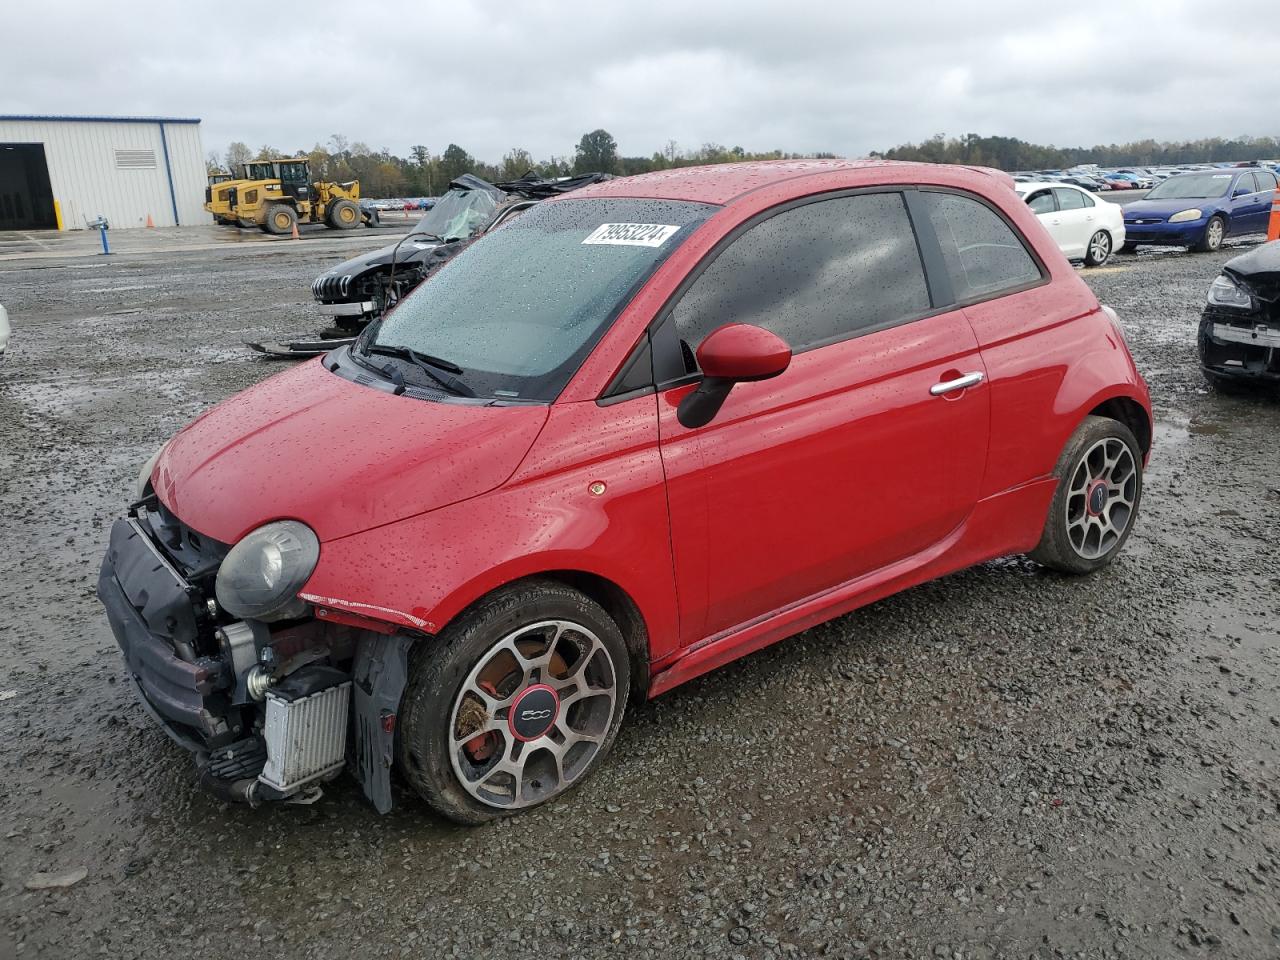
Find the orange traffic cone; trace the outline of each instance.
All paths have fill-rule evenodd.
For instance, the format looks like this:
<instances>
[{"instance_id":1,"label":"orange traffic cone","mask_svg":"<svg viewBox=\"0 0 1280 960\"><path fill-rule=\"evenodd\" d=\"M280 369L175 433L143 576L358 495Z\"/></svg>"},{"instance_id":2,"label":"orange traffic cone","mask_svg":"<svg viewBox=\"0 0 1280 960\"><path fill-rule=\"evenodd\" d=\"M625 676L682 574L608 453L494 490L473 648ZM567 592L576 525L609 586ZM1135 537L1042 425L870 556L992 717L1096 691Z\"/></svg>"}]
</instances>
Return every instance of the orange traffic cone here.
<instances>
[{"instance_id":1,"label":"orange traffic cone","mask_svg":"<svg viewBox=\"0 0 1280 960\"><path fill-rule=\"evenodd\" d=\"M1273 202L1269 222L1267 237L1268 241L1280 240L1280 190L1277 190L1273 197Z\"/></svg>"},{"instance_id":2,"label":"orange traffic cone","mask_svg":"<svg viewBox=\"0 0 1280 960\"><path fill-rule=\"evenodd\" d=\"M145 226L148 228L154 228L155 224L154 224L152 216L148 213Z\"/></svg>"},{"instance_id":3,"label":"orange traffic cone","mask_svg":"<svg viewBox=\"0 0 1280 960\"><path fill-rule=\"evenodd\" d=\"M291 239L295 240L300 239L300 236L296 220L293 225L291 235Z\"/></svg>"}]
</instances>

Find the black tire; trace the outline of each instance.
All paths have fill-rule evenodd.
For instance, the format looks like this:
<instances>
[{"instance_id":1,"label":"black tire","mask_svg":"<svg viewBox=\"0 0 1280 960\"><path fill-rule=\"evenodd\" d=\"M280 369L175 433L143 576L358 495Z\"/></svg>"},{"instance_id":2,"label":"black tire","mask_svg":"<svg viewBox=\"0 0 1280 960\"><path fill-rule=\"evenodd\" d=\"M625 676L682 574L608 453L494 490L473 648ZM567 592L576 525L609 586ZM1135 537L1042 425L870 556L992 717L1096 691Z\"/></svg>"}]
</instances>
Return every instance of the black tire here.
<instances>
[{"instance_id":1,"label":"black tire","mask_svg":"<svg viewBox=\"0 0 1280 960\"><path fill-rule=\"evenodd\" d=\"M1220 374L1202 367L1202 372L1208 385L1216 392L1230 396L1240 396L1251 392L1252 385L1243 379L1227 375Z\"/></svg>"},{"instance_id":2,"label":"black tire","mask_svg":"<svg viewBox=\"0 0 1280 960\"><path fill-rule=\"evenodd\" d=\"M358 205L349 199L341 199L331 203L326 211L326 221L331 228L341 230L348 230L357 228L360 224L362 219Z\"/></svg>"},{"instance_id":3,"label":"black tire","mask_svg":"<svg viewBox=\"0 0 1280 960\"><path fill-rule=\"evenodd\" d=\"M630 687L630 661L625 643L616 624L597 603L574 589L552 580L531 580L500 589L470 608L433 640L421 641L410 654L409 680L401 702L397 743L397 762L408 784L439 814L462 825L477 825L525 810L565 795L590 776L606 757L623 719ZM566 783L557 776L557 787L548 795L529 800L518 797L508 805L482 801L464 786L454 765L470 761L460 746L455 756L452 745L457 704L457 723L461 723L464 692L474 671L506 654L497 653L513 633L548 620L569 621L592 633L599 643L585 659L610 666L615 692L600 720L599 741L583 766ZM532 764L547 737L527 742L521 749L522 763ZM494 731L503 743L495 759L502 760L516 744L510 733ZM520 703L518 691L504 719L499 708L482 719L513 722L509 712ZM537 681L555 682L551 669L533 674ZM529 690L530 674L525 671L514 690ZM547 733L558 729L561 715L557 698L556 715ZM540 788L536 770L530 782L535 789ZM573 707L562 713L567 726ZM601 646L609 657L598 660ZM471 783L486 780L485 773Z\"/></svg>"},{"instance_id":4,"label":"black tire","mask_svg":"<svg viewBox=\"0 0 1280 960\"><path fill-rule=\"evenodd\" d=\"M1119 251L1120 253L1129 255L1136 254L1138 245L1136 242L1126 242L1121 247Z\"/></svg>"},{"instance_id":5,"label":"black tire","mask_svg":"<svg viewBox=\"0 0 1280 960\"><path fill-rule=\"evenodd\" d=\"M1055 469L1058 484L1051 502L1040 542L1028 556L1037 563L1063 573L1078 575L1091 573L1109 564L1123 547L1131 532L1140 507L1142 490L1142 453L1131 430L1117 420L1090 415L1077 429L1066 445ZM1120 479L1121 494L1116 495L1104 490L1099 514L1094 512L1094 487L1103 482L1099 477L1081 486L1079 479L1083 469L1087 478L1099 461L1099 449L1105 464L1108 452L1115 452L1124 464L1117 442L1127 448L1131 472ZM1092 544L1093 530L1103 531L1101 517L1114 530L1114 515L1123 514L1123 528L1114 534L1098 532L1096 549Z\"/></svg>"},{"instance_id":6,"label":"black tire","mask_svg":"<svg viewBox=\"0 0 1280 960\"><path fill-rule=\"evenodd\" d=\"M1227 233L1227 225L1225 219L1219 215L1213 215L1206 225L1204 233L1201 238L1192 248L1196 252L1215 252L1220 249Z\"/></svg>"},{"instance_id":7,"label":"black tire","mask_svg":"<svg viewBox=\"0 0 1280 960\"><path fill-rule=\"evenodd\" d=\"M1089 267L1096 267L1104 265L1109 259L1112 252L1112 238L1109 232L1105 230L1098 230L1091 238L1086 247L1085 265Z\"/></svg>"},{"instance_id":8,"label":"black tire","mask_svg":"<svg viewBox=\"0 0 1280 960\"><path fill-rule=\"evenodd\" d=\"M289 204L276 203L268 206L262 226L263 231L273 235L282 235L291 234L297 223L297 213Z\"/></svg>"}]
</instances>

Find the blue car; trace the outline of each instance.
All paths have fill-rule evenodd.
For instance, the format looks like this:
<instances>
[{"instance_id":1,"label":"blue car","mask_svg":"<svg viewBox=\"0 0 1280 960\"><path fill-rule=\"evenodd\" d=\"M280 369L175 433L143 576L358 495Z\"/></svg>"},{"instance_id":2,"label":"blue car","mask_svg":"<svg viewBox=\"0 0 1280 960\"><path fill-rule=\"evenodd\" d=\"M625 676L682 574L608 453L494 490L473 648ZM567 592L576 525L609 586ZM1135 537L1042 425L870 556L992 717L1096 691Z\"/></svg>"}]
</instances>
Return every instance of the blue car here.
<instances>
[{"instance_id":1,"label":"blue car","mask_svg":"<svg viewBox=\"0 0 1280 960\"><path fill-rule=\"evenodd\" d=\"M1216 251L1226 237L1266 232L1277 181L1276 174L1262 168L1231 169L1193 172L1170 177L1157 185L1142 199L1123 206L1126 235L1125 252L1142 244L1186 246L1199 251Z\"/></svg>"}]
</instances>

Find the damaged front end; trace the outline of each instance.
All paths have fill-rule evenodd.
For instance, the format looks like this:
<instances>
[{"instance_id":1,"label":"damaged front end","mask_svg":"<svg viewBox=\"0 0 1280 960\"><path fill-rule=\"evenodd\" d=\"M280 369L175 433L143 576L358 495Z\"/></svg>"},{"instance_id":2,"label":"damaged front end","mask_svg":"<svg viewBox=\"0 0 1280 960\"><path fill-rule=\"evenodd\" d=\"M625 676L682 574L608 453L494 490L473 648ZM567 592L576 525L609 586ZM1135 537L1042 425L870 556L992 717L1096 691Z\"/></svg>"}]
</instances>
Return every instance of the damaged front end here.
<instances>
[{"instance_id":1,"label":"damaged front end","mask_svg":"<svg viewBox=\"0 0 1280 960\"><path fill-rule=\"evenodd\" d=\"M1250 381L1260 383L1280 383L1280 240L1262 246L1228 262L1210 287L1198 334L1198 349L1202 369L1211 381Z\"/></svg>"},{"instance_id":2,"label":"damaged front end","mask_svg":"<svg viewBox=\"0 0 1280 960\"><path fill-rule=\"evenodd\" d=\"M235 548L204 537L174 515L151 492L113 525L99 577L98 593L123 654L131 683L145 708L175 742L194 753L204 787L224 799L256 804L269 799L308 803L319 796L319 785L349 767L379 812L391 809L390 771L397 710L407 671L408 636L321 621L295 594L282 607L260 616L236 616L218 598L228 590L218 571L236 562ZM267 564L276 564L291 544L278 538ZM255 598L248 592L231 605L240 610Z\"/></svg>"}]
</instances>

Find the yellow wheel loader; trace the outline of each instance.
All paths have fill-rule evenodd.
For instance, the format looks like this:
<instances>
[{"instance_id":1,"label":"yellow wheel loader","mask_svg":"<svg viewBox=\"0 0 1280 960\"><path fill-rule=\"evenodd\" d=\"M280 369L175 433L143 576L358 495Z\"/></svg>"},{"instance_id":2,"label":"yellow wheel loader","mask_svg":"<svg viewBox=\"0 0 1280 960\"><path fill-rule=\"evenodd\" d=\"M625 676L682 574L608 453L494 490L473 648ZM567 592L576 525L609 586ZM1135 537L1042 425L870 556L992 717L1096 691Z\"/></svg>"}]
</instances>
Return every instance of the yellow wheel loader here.
<instances>
[{"instance_id":1,"label":"yellow wheel loader","mask_svg":"<svg viewBox=\"0 0 1280 960\"><path fill-rule=\"evenodd\" d=\"M236 183L230 215L243 227L256 226L271 234L290 234L297 223L323 223L334 229L353 229L370 220L359 205L360 188L358 180L345 183L311 182L308 160L302 158L247 164L248 180ZM269 176L259 176L261 167L270 167Z\"/></svg>"},{"instance_id":2,"label":"yellow wheel loader","mask_svg":"<svg viewBox=\"0 0 1280 960\"><path fill-rule=\"evenodd\" d=\"M236 220L232 213L238 184L243 182L246 175L245 165L237 165L232 173L213 173L208 175L208 184L205 195L204 209L211 213L216 223L236 226Z\"/></svg>"}]
</instances>

